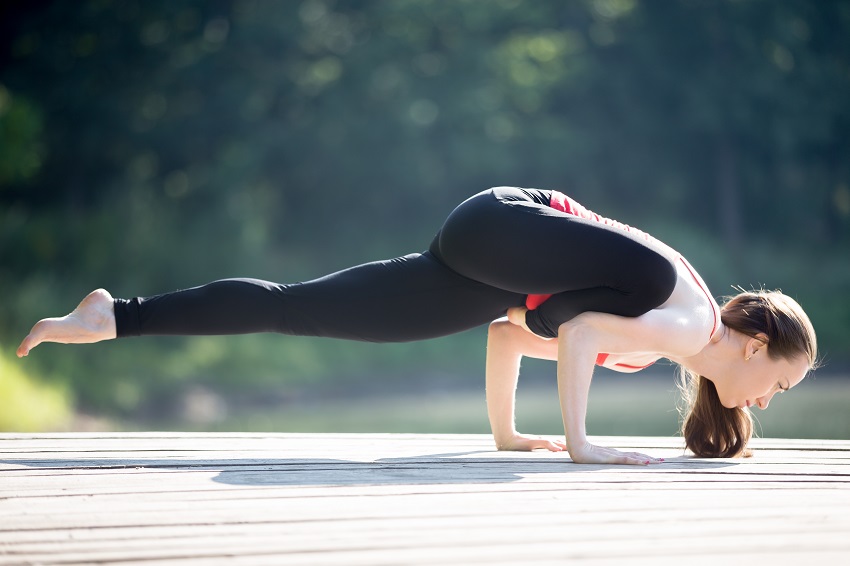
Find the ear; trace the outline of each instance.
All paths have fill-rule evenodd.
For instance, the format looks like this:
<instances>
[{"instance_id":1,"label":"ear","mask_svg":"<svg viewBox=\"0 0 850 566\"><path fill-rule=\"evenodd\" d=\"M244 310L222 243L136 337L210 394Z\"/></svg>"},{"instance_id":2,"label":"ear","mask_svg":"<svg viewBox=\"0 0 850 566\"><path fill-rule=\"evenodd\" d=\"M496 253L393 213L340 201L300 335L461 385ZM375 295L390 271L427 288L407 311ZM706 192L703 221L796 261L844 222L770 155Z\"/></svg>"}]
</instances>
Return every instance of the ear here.
<instances>
[{"instance_id":1,"label":"ear","mask_svg":"<svg viewBox=\"0 0 850 566\"><path fill-rule=\"evenodd\" d=\"M748 339L745 345L745 359L749 359L760 350L767 347L769 340L766 334L762 333L758 333L756 336Z\"/></svg>"}]
</instances>

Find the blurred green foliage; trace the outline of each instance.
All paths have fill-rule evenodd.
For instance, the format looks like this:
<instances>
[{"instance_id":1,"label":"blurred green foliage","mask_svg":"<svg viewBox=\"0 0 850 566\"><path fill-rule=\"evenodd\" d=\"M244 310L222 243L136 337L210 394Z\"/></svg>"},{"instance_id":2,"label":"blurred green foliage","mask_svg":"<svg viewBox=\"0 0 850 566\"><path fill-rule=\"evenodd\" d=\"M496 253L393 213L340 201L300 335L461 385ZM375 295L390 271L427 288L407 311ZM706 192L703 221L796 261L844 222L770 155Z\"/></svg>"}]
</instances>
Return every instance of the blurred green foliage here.
<instances>
[{"instance_id":1,"label":"blurred green foliage","mask_svg":"<svg viewBox=\"0 0 850 566\"><path fill-rule=\"evenodd\" d=\"M9 430L24 432L63 429L68 428L72 422L72 406L71 397L67 389L57 385L46 383L40 376L28 374L27 369L6 353L5 348L0 353L0 398L3 404L3 409L0 413L0 432Z\"/></svg>"},{"instance_id":2,"label":"blurred green foliage","mask_svg":"<svg viewBox=\"0 0 850 566\"><path fill-rule=\"evenodd\" d=\"M95 0L61 2L17 0L0 5L0 293L0 341L11 345L39 318L68 311L89 289L102 285L119 297L150 294L236 275L294 282L362 262L423 249L449 210L468 195L496 184L561 189L597 211L649 230L686 254L719 296L731 291L729 285L780 287L800 300L815 322L829 364L850 363L850 93L850 3L838 0L576 0L233 1ZM185 339L143 339L77 348L46 346L26 360L27 367L71 388L82 409L126 415L170 413L187 387L203 383L234 399L261 397L272 388L331 379L417 379L424 371L472 376L482 373L483 333L479 331L421 344L377 346L271 336Z\"/></svg>"}]
</instances>

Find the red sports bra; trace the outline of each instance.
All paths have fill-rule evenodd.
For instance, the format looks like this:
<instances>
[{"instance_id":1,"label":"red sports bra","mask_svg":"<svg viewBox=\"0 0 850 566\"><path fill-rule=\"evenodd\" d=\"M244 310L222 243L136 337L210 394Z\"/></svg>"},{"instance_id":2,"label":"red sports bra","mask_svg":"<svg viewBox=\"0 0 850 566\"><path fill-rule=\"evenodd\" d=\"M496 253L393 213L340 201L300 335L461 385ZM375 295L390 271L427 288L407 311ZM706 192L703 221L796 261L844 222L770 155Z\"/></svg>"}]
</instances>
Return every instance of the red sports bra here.
<instances>
[{"instance_id":1,"label":"red sports bra","mask_svg":"<svg viewBox=\"0 0 850 566\"><path fill-rule=\"evenodd\" d=\"M589 210L563 193L552 191L550 206L563 212L577 216L584 219L591 220L613 227L619 228L644 238L649 241L655 239L648 234L630 226L599 215ZM713 328L709 340L713 337L719 327L720 319L719 308L708 291L704 283L684 257L679 256L679 260L685 265L697 284L704 293L711 306L714 317ZM531 294L526 297L526 309L535 310L553 295L550 294ZM603 365L611 354L605 353L598 353L596 361L596 365ZM614 365L628 369L643 369L655 363L651 363L643 366L637 366L626 364L618 363Z\"/></svg>"}]
</instances>

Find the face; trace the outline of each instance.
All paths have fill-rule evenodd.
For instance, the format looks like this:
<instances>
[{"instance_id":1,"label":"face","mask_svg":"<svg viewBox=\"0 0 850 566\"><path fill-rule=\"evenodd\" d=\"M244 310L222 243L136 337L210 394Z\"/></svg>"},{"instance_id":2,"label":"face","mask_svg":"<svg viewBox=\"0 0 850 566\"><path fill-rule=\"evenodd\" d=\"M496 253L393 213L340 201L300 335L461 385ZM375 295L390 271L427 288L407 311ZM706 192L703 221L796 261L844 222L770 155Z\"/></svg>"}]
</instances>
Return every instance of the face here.
<instances>
[{"instance_id":1,"label":"face","mask_svg":"<svg viewBox=\"0 0 850 566\"><path fill-rule=\"evenodd\" d=\"M805 356L800 356L790 359L783 358L773 359L767 355L766 346L752 353L749 360L741 360L730 373L729 379L723 381L722 385L716 383L718 394L723 405L728 408L741 407L757 407L763 410L767 408L774 395L786 391L800 383L809 371L809 363Z\"/></svg>"}]
</instances>

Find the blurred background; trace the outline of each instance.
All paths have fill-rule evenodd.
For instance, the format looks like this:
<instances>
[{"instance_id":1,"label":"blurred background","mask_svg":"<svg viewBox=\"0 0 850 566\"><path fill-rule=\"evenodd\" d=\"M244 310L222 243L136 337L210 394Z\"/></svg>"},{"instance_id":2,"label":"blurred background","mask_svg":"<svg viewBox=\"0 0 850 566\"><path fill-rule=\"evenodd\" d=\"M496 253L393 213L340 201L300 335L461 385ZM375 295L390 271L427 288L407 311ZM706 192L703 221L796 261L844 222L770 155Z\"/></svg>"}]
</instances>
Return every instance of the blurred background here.
<instances>
[{"instance_id":1,"label":"blurred background","mask_svg":"<svg viewBox=\"0 0 850 566\"><path fill-rule=\"evenodd\" d=\"M466 197L491 186L511 185L562 190L598 212L649 231L687 255L718 297L736 292L731 286L780 288L802 302L818 331L825 367L759 416L763 436L850 438L850 23L850 2L839 0L456 0L336 1L6 0L0 11L0 430L84 430L160 428L196 430L487 432L483 379L485 329L415 344L375 345L275 336L134 339L88 346L43 345L22 361L13 352L36 319L68 313L89 290L103 286L120 298L153 294L237 275L294 283L359 263L423 250L450 209ZM593 385L589 422L590 434L676 434L674 367L659 363L643 373L619 377L600 370ZM519 427L529 433L562 433L552 363L529 362L520 383Z\"/></svg>"}]
</instances>

